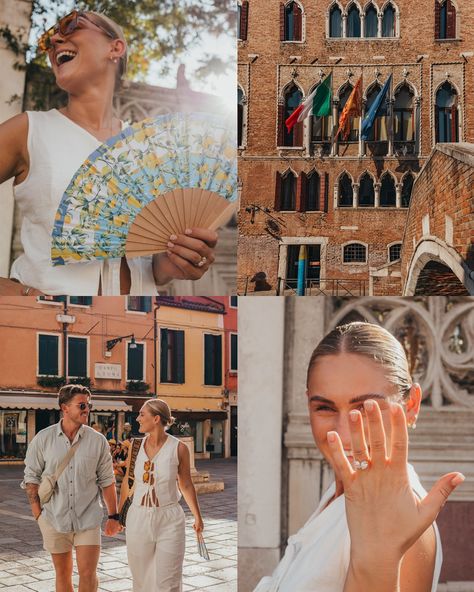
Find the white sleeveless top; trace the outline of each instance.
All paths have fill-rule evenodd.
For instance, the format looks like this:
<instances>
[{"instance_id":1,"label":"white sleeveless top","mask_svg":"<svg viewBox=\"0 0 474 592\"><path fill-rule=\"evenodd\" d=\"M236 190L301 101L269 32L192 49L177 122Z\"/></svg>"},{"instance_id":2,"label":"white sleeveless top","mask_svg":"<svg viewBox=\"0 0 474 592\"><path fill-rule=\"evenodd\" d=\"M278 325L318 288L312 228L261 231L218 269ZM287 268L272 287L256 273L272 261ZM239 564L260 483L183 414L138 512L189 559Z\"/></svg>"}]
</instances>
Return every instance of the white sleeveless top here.
<instances>
[{"instance_id":1,"label":"white sleeveless top","mask_svg":"<svg viewBox=\"0 0 474 592\"><path fill-rule=\"evenodd\" d=\"M56 212L62 196L73 176L88 156L102 144L100 140L55 109L45 112L27 112L29 125L27 143L30 162L29 172L26 179L14 187L14 195L23 219L21 229L21 240L24 251L13 263L10 276L49 295L97 295L99 286L99 279L102 278L102 295L120 295L120 257L103 261L93 261L53 267L50 254L52 229ZM127 259L131 274L131 295L158 295L152 271L151 257Z\"/></svg>"},{"instance_id":2,"label":"white sleeveless top","mask_svg":"<svg viewBox=\"0 0 474 592\"><path fill-rule=\"evenodd\" d=\"M347 572L350 560L350 537L346 517L344 494L340 495L326 507L329 501L335 495L335 483L333 483L324 494L318 507L299 532L289 538L285 553L272 576L263 578L253 592L343 592ZM434 524L436 539L436 557L433 577L432 592L436 592L442 561L442 553L440 537L436 524ZM422 486L412 466L408 465L410 483L414 492L421 498L426 497L426 492Z\"/></svg>"},{"instance_id":3,"label":"white sleeveless top","mask_svg":"<svg viewBox=\"0 0 474 592\"><path fill-rule=\"evenodd\" d=\"M151 461L147 455L144 447L147 437L143 438L136 460L134 472L135 478L135 486L132 504L136 506L145 506L149 507L162 506L178 503L181 498L181 493L179 489L177 480L179 463L178 450L180 440L168 434L167 439ZM149 466L145 467L146 462Z\"/></svg>"}]
</instances>

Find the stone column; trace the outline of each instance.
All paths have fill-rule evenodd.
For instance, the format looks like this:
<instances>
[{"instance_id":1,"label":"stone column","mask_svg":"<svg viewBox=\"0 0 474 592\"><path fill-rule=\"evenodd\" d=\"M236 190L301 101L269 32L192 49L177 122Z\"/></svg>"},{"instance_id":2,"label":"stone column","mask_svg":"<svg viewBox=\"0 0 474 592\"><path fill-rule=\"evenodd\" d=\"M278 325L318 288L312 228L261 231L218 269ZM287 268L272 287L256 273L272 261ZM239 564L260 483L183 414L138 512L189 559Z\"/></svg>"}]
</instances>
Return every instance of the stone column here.
<instances>
[{"instance_id":1,"label":"stone column","mask_svg":"<svg viewBox=\"0 0 474 592\"><path fill-rule=\"evenodd\" d=\"M352 184L353 192L353 202L352 206L353 208L357 208L359 204L359 183L354 183Z\"/></svg>"},{"instance_id":2,"label":"stone column","mask_svg":"<svg viewBox=\"0 0 474 592\"><path fill-rule=\"evenodd\" d=\"M25 71L14 68L16 62L24 63L22 56L16 56L6 43L4 39L0 37L0 78L2 82L0 86L0 123L22 112L25 77ZM10 259L14 214L14 202L12 190L13 180L0 184L0 202L2 206L2 214L0 222L0 276L7 277L10 269ZM30 29L31 0L0 0L0 27L8 27L15 36L20 36L23 43L27 41Z\"/></svg>"},{"instance_id":3,"label":"stone column","mask_svg":"<svg viewBox=\"0 0 474 592\"><path fill-rule=\"evenodd\" d=\"M380 207L380 197L381 183L374 183L374 207Z\"/></svg>"},{"instance_id":4,"label":"stone column","mask_svg":"<svg viewBox=\"0 0 474 592\"><path fill-rule=\"evenodd\" d=\"M244 298L239 301L239 371L239 415L246 420L239 423L238 486L239 570L239 592L251 592L262 576L270 574L280 559L281 509L282 432L284 379L283 362L285 351L285 301L285 297L268 297L262 298Z\"/></svg>"},{"instance_id":5,"label":"stone column","mask_svg":"<svg viewBox=\"0 0 474 592\"><path fill-rule=\"evenodd\" d=\"M395 187L396 187L396 207L399 208L401 207L401 197L402 187L402 183L397 183Z\"/></svg>"}]
</instances>

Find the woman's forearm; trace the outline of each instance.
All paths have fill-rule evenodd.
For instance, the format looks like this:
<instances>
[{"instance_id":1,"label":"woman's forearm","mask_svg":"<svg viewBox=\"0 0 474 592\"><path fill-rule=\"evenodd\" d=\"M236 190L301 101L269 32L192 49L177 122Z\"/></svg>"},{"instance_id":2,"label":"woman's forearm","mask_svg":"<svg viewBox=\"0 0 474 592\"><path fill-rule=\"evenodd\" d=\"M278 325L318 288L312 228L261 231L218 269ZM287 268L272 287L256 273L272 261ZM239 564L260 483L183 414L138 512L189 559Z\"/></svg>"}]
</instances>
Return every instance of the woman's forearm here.
<instances>
[{"instance_id":1,"label":"woman's forearm","mask_svg":"<svg viewBox=\"0 0 474 592\"><path fill-rule=\"evenodd\" d=\"M400 592L400 573L401 561L381 559L359 559L351 558L343 592L363 592L371 590L379 592Z\"/></svg>"},{"instance_id":2,"label":"woman's forearm","mask_svg":"<svg viewBox=\"0 0 474 592\"><path fill-rule=\"evenodd\" d=\"M185 486L180 487L183 496L194 517L201 519L201 514L194 485L192 483Z\"/></svg>"},{"instance_id":3,"label":"woman's forearm","mask_svg":"<svg viewBox=\"0 0 474 592\"><path fill-rule=\"evenodd\" d=\"M160 267L162 267L160 263L162 261L163 255L161 254L154 254L152 257L152 269L154 278L156 285L163 285L167 283L173 279L172 277L164 273Z\"/></svg>"}]
</instances>

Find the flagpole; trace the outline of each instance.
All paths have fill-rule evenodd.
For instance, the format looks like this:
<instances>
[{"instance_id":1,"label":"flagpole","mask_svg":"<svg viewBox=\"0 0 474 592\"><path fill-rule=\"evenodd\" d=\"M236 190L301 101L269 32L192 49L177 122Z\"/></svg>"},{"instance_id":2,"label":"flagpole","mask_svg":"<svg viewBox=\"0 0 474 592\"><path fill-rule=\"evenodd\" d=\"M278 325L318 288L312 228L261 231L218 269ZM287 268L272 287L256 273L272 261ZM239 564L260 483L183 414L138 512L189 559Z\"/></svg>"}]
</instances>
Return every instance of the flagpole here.
<instances>
[{"instance_id":1,"label":"flagpole","mask_svg":"<svg viewBox=\"0 0 474 592\"><path fill-rule=\"evenodd\" d=\"M361 79L361 105L359 121L359 158L362 158L365 154L365 143L362 139L362 132L361 134L363 117L365 114L365 105L363 95L363 87L364 89L363 80L363 68L362 66Z\"/></svg>"}]
</instances>

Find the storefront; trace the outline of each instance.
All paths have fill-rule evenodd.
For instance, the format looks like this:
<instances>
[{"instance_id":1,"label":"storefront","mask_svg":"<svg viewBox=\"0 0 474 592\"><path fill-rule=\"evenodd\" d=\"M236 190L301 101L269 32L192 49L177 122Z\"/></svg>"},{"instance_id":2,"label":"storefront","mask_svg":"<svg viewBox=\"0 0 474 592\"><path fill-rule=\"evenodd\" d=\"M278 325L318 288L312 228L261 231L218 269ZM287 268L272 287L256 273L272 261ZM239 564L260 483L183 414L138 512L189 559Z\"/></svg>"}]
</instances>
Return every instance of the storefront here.
<instances>
[{"instance_id":1,"label":"storefront","mask_svg":"<svg viewBox=\"0 0 474 592\"><path fill-rule=\"evenodd\" d=\"M27 394L8 391L8 395L0 392L0 461L8 461L23 460L25 456L27 445L39 431L59 421L59 412L56 393L49 396L44 392L37 395L31 392ZM124 415L133 409L123 401L92 397L93 408L90 419L91 426L94 421L102 422L108 428L123 430Z\"/></svg>"},{"instance_id":2,"label":"storefront","mask_svg":"<svg viewBox=\"0 0 474 592\"><path fill-rule=\"evenodd\" d=\"M218 411L216 412L202 412L198 411L194 412L176 411L172 412L176 419L176 423L170 428L170 433L178 437L187 436L193 436L194 442L195 458L201 458L206 459L225 456L224 433L226 427L227 413Z\"/></svg>"}]
</instances>

